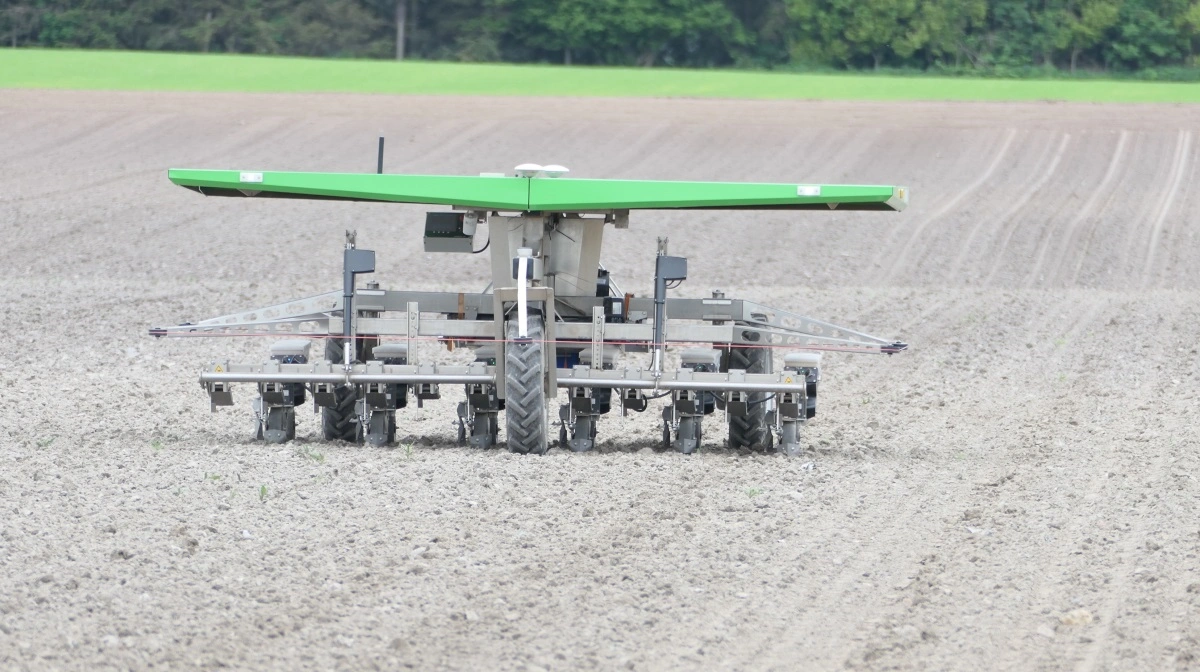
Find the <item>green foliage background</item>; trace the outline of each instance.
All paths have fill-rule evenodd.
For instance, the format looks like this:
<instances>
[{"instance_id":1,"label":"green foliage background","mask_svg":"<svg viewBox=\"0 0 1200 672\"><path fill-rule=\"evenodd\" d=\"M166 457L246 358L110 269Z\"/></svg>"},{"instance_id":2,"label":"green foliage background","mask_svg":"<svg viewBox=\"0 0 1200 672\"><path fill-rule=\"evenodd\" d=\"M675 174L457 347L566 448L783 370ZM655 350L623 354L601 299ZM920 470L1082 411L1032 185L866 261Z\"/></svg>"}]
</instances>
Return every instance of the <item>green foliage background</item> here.
<instances>
[{"instance_id":1,"label":"green foliage background","mask_svg":"<svg viewBox=\"0 0 1200 672\"><path fill-rule=\"evenodd\" d=\"M1052 75L1059 72L1125 74L1154 79L1200 79L1196 69L1200 40L1200 0L190 0L0 0L0 45L295 55L321 57L396 58L399 40L404 57L428 60L638 66L732 67L805 70L905 69L951 74Z\"/></svg>"},{"instance_id":2,"label":"green foliage background","mask_svg":"<svg viewBox=\"0 0 1200 672\"><path fill-rule=\"evenodd\" d=\"M1192 83L1081 78L1059 79L915 76L874 73L807 73L728 69L649 68L412 61L286 57L231 54L0 48L0 88L44 88L109 90L289 93L320 92L482 96L665 97L758 99L1048 101L1070 101L1104 103L1200 103L1200 87Z\"/></svg>"}]
</instances>

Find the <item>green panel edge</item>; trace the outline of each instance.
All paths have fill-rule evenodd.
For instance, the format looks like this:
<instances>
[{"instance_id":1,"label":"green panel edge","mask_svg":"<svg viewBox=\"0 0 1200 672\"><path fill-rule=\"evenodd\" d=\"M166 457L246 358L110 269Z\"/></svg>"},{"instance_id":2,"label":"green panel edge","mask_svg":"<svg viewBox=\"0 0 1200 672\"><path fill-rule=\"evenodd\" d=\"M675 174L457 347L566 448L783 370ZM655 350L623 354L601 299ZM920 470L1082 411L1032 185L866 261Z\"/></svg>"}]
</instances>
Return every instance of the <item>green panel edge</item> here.
<instances>
[{"instance_id":1,"label":"green panel edge","mask_svg":"<svg viewBox=\"0 0 1200 672\"><path fill-rule=\"evenodd\" d=\"M907 190L902 187L867 185L826 185L791 183L758 183L565 179L532 179L530 189L531 210L542 211L605 209L789 209L848 206L877 206L869 209L901 210L907 202Z\"/></svg>"},{"instance_id":2,"label":"green panel edge","mask_svg":"<svg viewBox=\"0 0 1200 672\"><path fill-rule=\"evenodd\" d=\"M171 182L213 196L262 196L392 202L456 206L494 210L541 212L574 212L645 209L806 209L903 210L908 199L907 188L882 185L819 185L813 184L615 180L501 176L489 177L262 171L172 169L167 172Z\"/></svg>"},{"instance_id":3,"label":"green panel edge","mask_svg":"<svg viewBox=\"0 0 1200 672\"><path fill-rule=\"evenodd\" d=\"M524 210L528 207L528 180L514 177L489 177L297 172L172 169L167 172L171 182L211 195L242 195L246 196L273 195L300 198L316 198L425 204L454 205L489 209Z\"/></svg>"}]
</instances>

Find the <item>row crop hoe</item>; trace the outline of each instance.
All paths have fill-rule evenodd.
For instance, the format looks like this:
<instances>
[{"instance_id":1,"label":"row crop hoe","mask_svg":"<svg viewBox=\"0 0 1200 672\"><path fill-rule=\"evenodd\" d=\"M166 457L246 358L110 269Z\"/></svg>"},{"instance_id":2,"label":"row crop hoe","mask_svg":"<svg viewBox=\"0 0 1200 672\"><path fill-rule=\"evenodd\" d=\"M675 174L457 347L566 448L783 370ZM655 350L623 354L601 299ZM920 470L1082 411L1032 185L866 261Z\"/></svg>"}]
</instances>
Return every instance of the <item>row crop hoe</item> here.
<instances>
[{"instance_id":1,"label":"row crop hoe","mask_svg":"<svg viewBox=\"0 0 1200 672\"><path fill-rule=\"evenodd\" d=\"M719 411L727 417L729 446L794 455L801 450L800 426L815 415L821 350L893 354L907 345L716 292L707 298L669 298L666 293L687 278L687 258L669 255L662 238L654 262L654 289L651 298L622 294L600 260L605 228L626 229L631 210L722 209L745 210L902 210L907 202L906 188L887 186L572 179L564 167L522 164L511 175L446 176L171 169L170 181L208 196L265 197L428 204L447 208L426 214L423 243L427 252L474 254L477 228L487 226L492 282L482 293L385 290L372 281L358 287L357 276L375 271L375 252L357 247L355 233L346 232L341 290L186 324L150 329L153 336L280 335L262 364L210 363L199 376L213 407L233 405L231 384L255 384L256 438L280 443L295 437L296 408L310 399L320 410L323 438L381 445L393 442L406 406L440 398L443 385L464 385L466 399L458 405L458 441L481 449L497 445L502 411L507 447L515 453L544 453L551 444L548 406L565 387L566 402L558 408L558 445L579 452L594 447L600 419L619 406L622 413L647 411L650 399L667 398L662 414L662 448L691 454L702 443L702 419ZM473 349L474 363L452 366L418 358L418 342L432 340ZM646 353L637 368L615 368L622 353ZM664 351L681 345L679 369L667 368ZM775 370L775 351L783 351L781 370ZM310 352L313 340L324 346L318 356Z\"/></svg>"}]
</instances>

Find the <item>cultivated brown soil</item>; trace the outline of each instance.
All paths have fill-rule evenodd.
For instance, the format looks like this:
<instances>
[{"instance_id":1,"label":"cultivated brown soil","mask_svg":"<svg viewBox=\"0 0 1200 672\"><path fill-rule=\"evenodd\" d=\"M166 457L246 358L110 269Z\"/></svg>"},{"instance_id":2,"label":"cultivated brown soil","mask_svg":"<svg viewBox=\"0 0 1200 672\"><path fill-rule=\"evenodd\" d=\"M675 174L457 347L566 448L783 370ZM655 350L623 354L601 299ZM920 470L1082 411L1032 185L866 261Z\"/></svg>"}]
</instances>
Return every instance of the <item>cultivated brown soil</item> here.
<instances>
[{"instance_id":1,"label":"cultivated brown soil","mask_svg":"<svg viewBox=\"0 0 1200 672\"><path fill-rule=\"evenodd\" d=\"M0 334L0 502L0 664L7 669L719 669L1195 669L1200 667L1200 375L1200 109L1184 106L572 100L95 93L0 90ZM658 454L659 407L629 418L605 417L596 452L527 457L455 447L454 396L401 414L401 448L325 443L307 406L292 445L251 443L250 389L235 389L236 406L211 415L196 373L210 359L261 360L268 344L258 339L152 340L146 329L339 288L342 230L356 227L361 246L378 250L378 279L386 288L480 290L486 282L486 260L422 253L419 207L203 197L167 183L167 167L372 171L377 135L388 136L387 171L472 174L530 162L567 164L575 176L908 184L912 201L906 213L636 213L630 230L609 232L604 259L625 291L649 292L657 236L692 262L679 296L703 296L715 288L913 344L895 357L826 354L819 416L805 429L806 453L798 459L738 453L723 447L724 420L709 419L699 455ZM430 347L425 357L462 358Z\"/></svg>"}]
</instances>

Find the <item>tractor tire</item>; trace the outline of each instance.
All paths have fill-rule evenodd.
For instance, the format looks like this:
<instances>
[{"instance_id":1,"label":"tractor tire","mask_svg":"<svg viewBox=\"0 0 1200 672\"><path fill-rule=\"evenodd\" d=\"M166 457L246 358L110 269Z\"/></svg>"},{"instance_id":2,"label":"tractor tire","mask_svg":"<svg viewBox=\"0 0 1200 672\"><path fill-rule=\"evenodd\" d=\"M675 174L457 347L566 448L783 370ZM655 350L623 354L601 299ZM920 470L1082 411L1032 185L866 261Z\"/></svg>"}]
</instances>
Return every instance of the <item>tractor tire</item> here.
<instances>
[{"instance_id":1,"label":"tractor tire","mask_svg":"<svg viewBox=\"0 0 1200 672\"><path fill-rule=\"evenodd\" d=\"M508 448L512 452L522 454L544 454L548 448L548 431L547 398L545 386L544 334L541 315L529 315L527 319L528 340L518 340L519 329L515 319L510 319L506 324L505 363L505 410Z\"/></svg>"},{"instance_id":2,"label":"tractor tire","mask_svg":"<svg viewBox=\"0 0 1200 672\"><path fill-rule=\"evenodd\" d=\"M335 389L335 406L321 408L322 430L325 440L341 440L356 443L362 442L363 434L356 415L357 388L338 385ZM326 340L325 358L334 364L343 362L343 345L340 339L331 338Z\"/></svg>"},{"instance_id":3,"label":"tractor tire","mask_svg":"<svg viewBox=\"0 0 1200 672\"><path fill-rule=\"evenodd\" d=\"M729 444L731 448L742 448L762 452L769 452L773 445L773 436L767 421L767 399L770 394L763 392L754 392L749 394L750 405L747 415L741 416L729 415ZM729 349L727 370L742 369L749 373L770 373L772 368L771 363L771 351L767 348L754 348L737 347Z\"/></svg>"}]
</instances>

